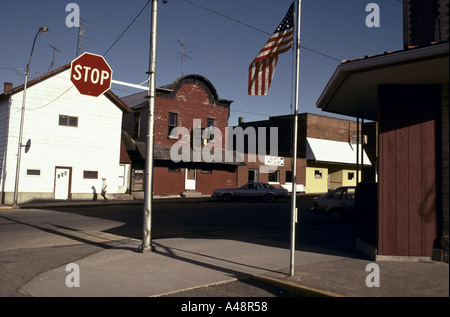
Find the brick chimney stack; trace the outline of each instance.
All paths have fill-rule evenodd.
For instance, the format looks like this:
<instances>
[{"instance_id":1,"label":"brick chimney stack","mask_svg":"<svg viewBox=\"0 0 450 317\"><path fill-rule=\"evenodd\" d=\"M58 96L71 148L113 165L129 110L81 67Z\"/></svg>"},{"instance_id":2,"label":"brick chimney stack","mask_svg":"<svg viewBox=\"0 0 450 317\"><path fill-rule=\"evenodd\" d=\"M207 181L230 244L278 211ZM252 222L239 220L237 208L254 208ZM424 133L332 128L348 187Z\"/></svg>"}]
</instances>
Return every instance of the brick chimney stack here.
<instances>
[{"instance_id":1,"label":"brick chimney stack","mask_svg":"<svg viewBox=\"0 0 450 317\"><path fill-rule=\"evenodd\" d=\"M6 94L10 92L13 88L13 83L8 82L4 82L4 93Z\"/></svg>"}]
</instances>

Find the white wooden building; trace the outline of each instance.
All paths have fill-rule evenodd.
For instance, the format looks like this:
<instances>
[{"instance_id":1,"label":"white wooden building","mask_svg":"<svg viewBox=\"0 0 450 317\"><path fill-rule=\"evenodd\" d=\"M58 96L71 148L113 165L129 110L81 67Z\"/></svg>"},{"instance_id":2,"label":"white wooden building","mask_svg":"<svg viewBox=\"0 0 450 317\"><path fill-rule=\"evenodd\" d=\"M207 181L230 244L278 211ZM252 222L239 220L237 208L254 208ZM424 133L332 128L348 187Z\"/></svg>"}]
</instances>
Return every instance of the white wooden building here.
<instances>
[{"instance_id":1,"label":"white wooden building","mask_svg":"<svg viewBox=\"0 0 450 317\"><path fill-rule=\"evenodd\" d=\"M129 170L128 166L121 165L121 134L122 114L131 111L116 95L109 91L98 97L81 95L70 80L70 63L55 70L28 82L27 89L22 143L27 145L22 149L18 193L18 202L54 199L92 199L99 196L103 177L107 179L109 196L113 199L115 194L123 192L129 175L124 175ZM13 88L12 84L4 83L5 91L0 97L0 203L12 205L15 185L18 145L23 93L23 85Z\"/></svg>"}]
</instances>

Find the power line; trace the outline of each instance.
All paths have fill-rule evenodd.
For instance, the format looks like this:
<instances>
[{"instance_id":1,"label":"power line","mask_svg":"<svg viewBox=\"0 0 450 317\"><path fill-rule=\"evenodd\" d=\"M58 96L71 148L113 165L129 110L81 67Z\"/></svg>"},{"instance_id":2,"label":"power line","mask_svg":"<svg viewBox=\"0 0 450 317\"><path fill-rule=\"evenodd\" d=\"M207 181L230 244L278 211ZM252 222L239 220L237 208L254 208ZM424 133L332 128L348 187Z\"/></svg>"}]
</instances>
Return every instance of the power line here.
<instances>
[{"instance_id":1,"label":"power line","mask_svg":"<svg viewBox=\"0 0 450 317\"><path fill-rule=\"evenodd\" d=\"M231 109L230 108L230 112L233 112L242 113L256 115L261 116L270 117L270 115L262 113L258 113L250 112L242 111Z\"/></svg>"},{"instance_id":2,"label":"power line","mask_svg":"<svg viewBox=\"0 0 450 317\"><path fill-rule=\"evenodd\" d=\"M314 53L330 59L332 59L340 63L343 61L341 60L336 58L323 53L317 51L304 46L300 45L300 48L302 48L306 50L310 51Z\"/></svg>"},{"instance_id":3,"label":"power line","mask_svg":"<svg viewBox=\"0 0 450 317\"><path fill-rule=\"evenodd\" d=\"M266 34L269 35L271 35L271 33L266 32L256 27L250 25L241 21L224 14L220 13L216 11L205 7L188 0L183 0L186 2L192 5L203 9L207 11L215 14L228 19L232 21L253 29Z\"/></svg>"},{"instance_id":4,"label":"power line","mask_svg":"<svg viewBox=\"0 0 450 317\"><path fill-rule=\"evenodd\" d=\"M265 31L227 15L219 12L215 10L210 9L206 7L195 3L189 0L183 0L189 4L197 7L209 12L225 18L242 25L267 35L271 35L271 33ZM144 6L131 22L114 42L103 55L104 57L109 52L135 22L149 4L151 0L148 0ZM316 50L300 45L301 48L305 49L314 53L322 56L336 61L341 63L341 60L324 53L319 52Z\"/></svg>"},{"instance_id":5,"label":"power line","mask_svg":"<svg viewBox=\"0 0 450 317\"><path fill-rule=\"evenodd\" d=\"M30 111L31 111L40 109L45 107L51 104L55 101L62 97L64 95L71 90L74 86L70 86L69 88L60 94L50 101L43 105L33 108L26 109Z\"/></svg>"},{"instance_id":6,"label":"power line","mask_svg":"<svg viewBox=\"0 0 450 317\"><path fill-rule=\"evenodd\" d=\"M122 33L108 49L103 55L104 57L112 48L121 38L128 30L141 14L145 9L147 7L151 0L148 0L147 2L137 15L134 18L131 22L125 29Z\"/></svg>"},{"instance_id":7,"label":"power line","mask_svg":"<svg viewBox=\"0 0 450 317\"><path fill-rule=\"evenodd\" d=\"M267 32L251 25L243 22L237 19L208 8L205 7L201 5L195 3L189 0L183 0L187 3L200 8L207 11L217 15L228 19L234 22L238 23L242 25L250 28L267 35L272 35L272 33ZM332 59L340 63L342 60L336 58L326 54L322 53L310 48L300 45L301 48L305 49L314 53L330 59Z\"/></svg>"}]
</instances>

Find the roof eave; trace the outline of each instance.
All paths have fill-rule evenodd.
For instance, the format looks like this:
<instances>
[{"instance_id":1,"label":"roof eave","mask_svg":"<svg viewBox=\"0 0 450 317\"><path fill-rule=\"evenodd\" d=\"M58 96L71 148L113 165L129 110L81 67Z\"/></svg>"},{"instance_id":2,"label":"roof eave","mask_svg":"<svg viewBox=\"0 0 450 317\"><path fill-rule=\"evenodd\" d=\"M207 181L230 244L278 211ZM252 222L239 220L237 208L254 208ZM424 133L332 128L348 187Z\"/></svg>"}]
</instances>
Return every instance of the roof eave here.
<instances>
[{"instance_id":1,"label":"roof eave","mask_svg":"<svg viewBox=\"0 0 450 317\"><path fill-rule=\"evenodd\" d=\"M420 61L448 56L450 43L446 42L424 47L392 52L385 52L384 54L373 56L368 56L361 59L343 61L336 69L316 102L316 106L322 110L345 115L353 115L340 112L335 109L331 110L330 105L331 102L341 88L352 75L367 73L374 70L386 69L400 65L411 64ZM368 99L354 101L363 104L367 104ZM350 95L347 102L351 102ZM375 104L375 101L371 101ZM375 118L369 118L373 120Z\"/></svg>"}]
</instances>

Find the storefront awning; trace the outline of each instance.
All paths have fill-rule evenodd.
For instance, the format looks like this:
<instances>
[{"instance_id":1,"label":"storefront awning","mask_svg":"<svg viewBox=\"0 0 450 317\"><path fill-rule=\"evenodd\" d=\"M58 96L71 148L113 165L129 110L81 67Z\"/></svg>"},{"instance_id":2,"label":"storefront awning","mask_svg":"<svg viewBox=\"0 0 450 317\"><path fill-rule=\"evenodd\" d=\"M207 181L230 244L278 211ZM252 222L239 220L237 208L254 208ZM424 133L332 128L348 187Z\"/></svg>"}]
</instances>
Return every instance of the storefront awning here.
<instances>
[{"instance_id":1,"label":"storefront awning","mask_svg":"<svg viewBox=\"0 0 450 317\"><path fill-rule=\"evenodd\" d=\"M312 138L307 138L307 142L306 155L307 160L313 160L319 162L341 164L357 164L357 159L356 155L357 151L357 144L351 144L348 142L343 142L327 140ZM367 155L363 149L362 152L363 155L359 157L359 165L371 166L371 163ZM359 147L361 153L361 144Z\"/></svg>"}]
</instances>

